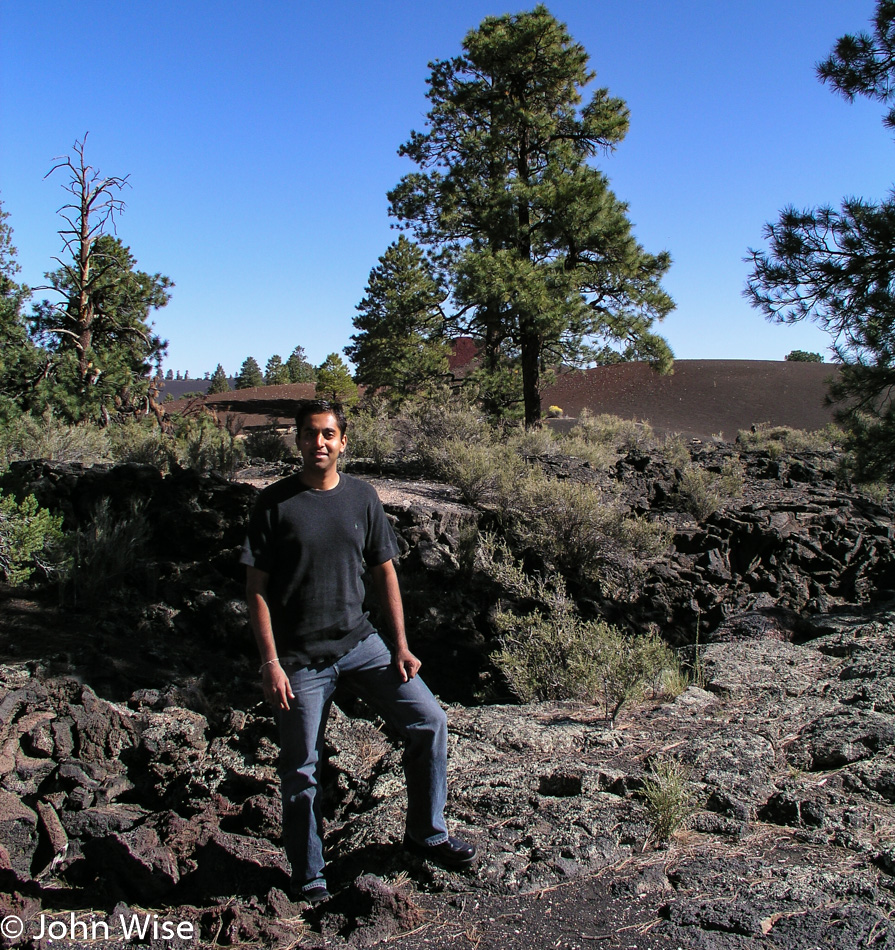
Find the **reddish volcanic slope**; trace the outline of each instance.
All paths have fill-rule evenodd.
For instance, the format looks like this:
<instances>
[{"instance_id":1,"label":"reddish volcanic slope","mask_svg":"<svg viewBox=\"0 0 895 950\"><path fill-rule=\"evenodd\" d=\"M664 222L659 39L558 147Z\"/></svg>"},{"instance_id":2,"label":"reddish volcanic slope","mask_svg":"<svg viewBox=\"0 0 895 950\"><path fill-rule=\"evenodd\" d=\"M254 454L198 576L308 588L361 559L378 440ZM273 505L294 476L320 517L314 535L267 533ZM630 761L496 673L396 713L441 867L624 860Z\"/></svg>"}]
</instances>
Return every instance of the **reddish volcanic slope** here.
<instances>
[{"instance_id":1,"label":"reddish volcanic slope","mask_svg":"<svg viewBox=\"0 0 895 950\"><path fill-rule=\"evenodd\" d=\"M543 393L542 406L559 405L566 416L576 417L584 406L596 413L606 413L650 423L655 430L705 440L719 434L726 440L734 439L738 431L762 422L808 430L820 429L833 420L833 408L823 405L829 379L839 374L835 364L733 360L676 360L673 375L661 376L642 363L624 363L582 371L565 372Z\"/></svg>"},{"instance_id":2,"label":"reddish volcanic slope","mask_svg":"<svg viewBox=\"0 0 895 950\"><path fill-rule=\"evenodd\" d=\"M738 431L763 422L809 430L820 429L833 420L832 408L824 405L829 379L839 373L835 364L732 360L677 360L672 375L660 376L643 363L625 363L583 371L562 372L554 385L546 388L541 402L545 411L551 404L561 407L566 417L576 417L583 408L649 423L660 433L679 433L685 437L709 440L714 434L733 441ZM288 426L297 400L314 396L314 384L304 383L236 391L204 398L205 404L216 409L222 420L235 415L246 429L269 425L275 419ZM171 409L181 409L185 403L172 403Z\"/></svg>"},{"instance_id":3,"label":"reddish volcanic slope","mask_svg":"<svg viewBox=\"0 0 895 950\"><path fill-rule=\"evenodd\" d=\"M199 397L195 402L213 409L221 422L227 423L236 419L239 428L248 430L265 427L273 423L285 426L290 424L294 416L296 403L300 400L316 397L314 383L294 383L230 391L225 393ZM184 411L192 401L179 400L165 406L172 411Z\"/></svg>"}]
</instances>

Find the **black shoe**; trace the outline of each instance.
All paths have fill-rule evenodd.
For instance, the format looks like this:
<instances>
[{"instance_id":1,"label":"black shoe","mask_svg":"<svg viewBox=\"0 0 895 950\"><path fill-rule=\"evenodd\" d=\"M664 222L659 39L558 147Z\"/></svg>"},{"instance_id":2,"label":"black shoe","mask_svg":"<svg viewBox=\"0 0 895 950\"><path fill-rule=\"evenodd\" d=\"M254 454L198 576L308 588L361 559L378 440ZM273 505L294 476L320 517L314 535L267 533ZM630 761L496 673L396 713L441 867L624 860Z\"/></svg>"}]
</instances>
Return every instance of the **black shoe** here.
<instances>
[{"instance_id":1,"label":"black shoe","mask_svg":"<svg viewBox=\"0 0 895 950\"><path fill-rule=\"evenodd\" d=\"M317 905L329 899L331 895L324 883L319 883L305 889L299 886L293 886L291 890L294 900L308 903L312 905Z\"/></svg>"},{"instance_id":2,"label":"black shoe","mask_svg":"<svg viewBox=\"0 0 895 950\"><path fill-rule=\"evenodd\" d=\"M469 867L475 860L477 853L475 846L462 840L451 837L439 844L433 845L421 845L405 834L403 846L406 851L418 855L447 869L461 869Z\"/></svg>"}]
</instances>

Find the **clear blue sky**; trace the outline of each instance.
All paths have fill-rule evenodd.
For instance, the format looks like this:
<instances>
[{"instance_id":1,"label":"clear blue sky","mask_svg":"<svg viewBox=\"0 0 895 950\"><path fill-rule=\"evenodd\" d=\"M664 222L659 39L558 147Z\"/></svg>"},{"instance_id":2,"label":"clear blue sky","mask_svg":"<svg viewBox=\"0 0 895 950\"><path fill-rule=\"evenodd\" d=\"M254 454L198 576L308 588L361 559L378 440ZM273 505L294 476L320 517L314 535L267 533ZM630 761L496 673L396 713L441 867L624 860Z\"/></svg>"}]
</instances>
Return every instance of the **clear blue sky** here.
<instances>
[{"instance_id":1,"label":"clear blue sky","mask_svg":"<svg viewBox=\"0 0 895 950\"><path fill-rule=\"evenodd\" d=\"M199 376L220 362L233 375L248 354L264 362L301 344L315 364L348 344L355 310L371 269L396 235L387 214L386 192L414 167L395 151L425 121L427 62L459 53L462 37L486 16L532 8L496 0L332 0L327 4L281 0L0 0L0 189L26 282L37 286L61 249L56 211L63 204L62 175L42 180L56 158L89 130L88 160L106 174L131 175L118 233L145 271L165 273L176 283L171 303L153 317L158 332L170 341L166 367ZM895 144L880 122L882 108L864 101L850 105L816 80L813 69L842 33L868 29L874 0L678 0L554 0L547 5L589 53L598 85L628 101L632 130L614 154L598 162L629 209L637 237L648 251L669 250L675 262L664 283L678 305L661 327L679 359L782 359L791 349L826 350L830 338L812 327L772 327L741 298L748 246L760 246L762 226L787 204L837 203L846 194L882 199L892 186Z\"/></svg>"}]
</instances>

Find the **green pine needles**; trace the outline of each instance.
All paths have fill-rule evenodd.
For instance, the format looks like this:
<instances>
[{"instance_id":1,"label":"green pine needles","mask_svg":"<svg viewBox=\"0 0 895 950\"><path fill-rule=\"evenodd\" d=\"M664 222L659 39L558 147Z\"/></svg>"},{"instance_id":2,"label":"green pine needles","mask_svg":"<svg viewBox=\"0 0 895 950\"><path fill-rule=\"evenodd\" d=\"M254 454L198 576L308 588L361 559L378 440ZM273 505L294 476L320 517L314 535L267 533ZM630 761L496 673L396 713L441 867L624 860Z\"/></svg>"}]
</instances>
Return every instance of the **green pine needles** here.
<instances>
[{"instance_id":1,"label":"green pine needles","mask_svg":"<svg viewBox=\"0 0 895 950\"><path fill-rule=\"evenodd\" d=\"M62 517L39 507L34 496L30 495L19 502L12 496L0 496L0 574L7 583L14 585L22 584L29 580L37 567L47 569L51 564L50 551L61 538Z\"/></svg>"},{"instance_id":2,"label":"green pine needles","mask_svg":"<svg viewBox=\"0 0 895 950\"><path fill-rule=\"evenodd\" d=\"M481 345L480 379L490 415L522 408L527 426L541 418L540 393L551 366L593 362L608 345L618 358L647 360L665 371L672 365L671 349L652 327L675 307L661 282L672 261L668 253L649 254L635 239L625 204L610 190L608 179L591 161L600 153L612 151L627 133L629 116L625 102L601 88L586 90L595 74L589 69L587 52L544 5L529 11L485 19L465 36L459 56L433 62L427 93L429 104L424 131L414 131L398 151L417 165L389 194L390 212L426 253L416 253L416 287L424 289L430 260L437 276L437 288L420 294L419 327L430 340L433 318L438 323L438 290L446 298L445 336L470 335Z\"/></svg>"}]
</instances>

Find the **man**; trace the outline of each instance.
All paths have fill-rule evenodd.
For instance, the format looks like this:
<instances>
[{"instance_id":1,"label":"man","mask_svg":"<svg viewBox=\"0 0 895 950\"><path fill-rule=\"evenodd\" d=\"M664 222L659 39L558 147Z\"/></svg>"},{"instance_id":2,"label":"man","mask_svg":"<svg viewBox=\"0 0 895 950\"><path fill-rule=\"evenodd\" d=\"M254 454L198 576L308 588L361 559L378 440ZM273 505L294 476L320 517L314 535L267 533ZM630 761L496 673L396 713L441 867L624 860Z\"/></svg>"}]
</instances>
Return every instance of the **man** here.
<instances>
[{"instance_id":1,"label":"man","mask_svg":"<svg viewBox=\"0 0 895 950\"><path fill-rule=\"evenodd\" d=\"M337 681L343 681L367 702L405 739L404 767L408 801L404 847L450 869L470 866L477 852L473 845L448 836L443 815L446 798L446 718L439 704L417 674L421 664L407 646L400 589L392 560L399 550L375 490L365 482L338 471L338 461L346 447L346 417L339 403L318 400L301 402L296 418L297 444L304 464L301 472L264 489L252 515L240 562L247 566L247 596L252 626L260 654L264 696L275 708L280 733L284 844L292 869L293 894L314 904L329 898L324 872L318 766L328 711ZM363 566L368 567L394 641L389 651L363 609Z\"/></svg>"}]
</instances>

